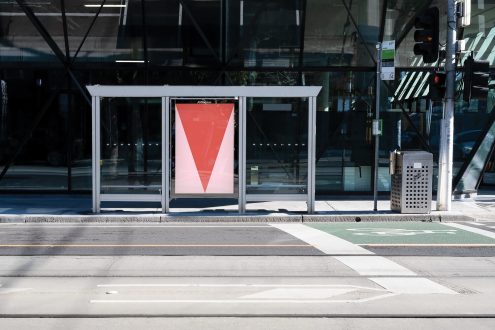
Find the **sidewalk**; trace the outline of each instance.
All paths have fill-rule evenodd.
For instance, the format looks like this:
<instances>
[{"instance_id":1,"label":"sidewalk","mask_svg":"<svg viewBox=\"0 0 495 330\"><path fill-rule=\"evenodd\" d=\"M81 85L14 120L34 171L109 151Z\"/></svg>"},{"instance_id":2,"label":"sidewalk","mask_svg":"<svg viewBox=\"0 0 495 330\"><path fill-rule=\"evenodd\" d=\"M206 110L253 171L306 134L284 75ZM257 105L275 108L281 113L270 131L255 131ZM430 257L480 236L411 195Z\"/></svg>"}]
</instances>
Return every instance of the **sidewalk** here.
<instances>
[{"instance_id":1,"label":"sidewalk","mask_svg":"<svg viewBox=\"0 0 495 330\"><path fill-rule=\"evenodd\" d=\"M472 199L452 202L452 210L448 212L436 211L436 201L432 202L432 214L403 214L392 212L390 208L390 201L384 196L378 202L378 212L374 212L372 196L332 196L316 200L316 214L307 214L305 202L267 202L247 203L247 214L238 214L237 209L237 201L230 199L185 199L171 202L171 209L169 214L162 214L159 205L150 206L134 204L116 204L98 214L93 214L91 210L91 195L6 195L0 196L0 222L110 222L114 221L137 222L298 222L325 221L458 221L495 220L495 191L480 191L478 195ZM138 207L128 208L132 205Z\"/></svg>"}]
</instances>

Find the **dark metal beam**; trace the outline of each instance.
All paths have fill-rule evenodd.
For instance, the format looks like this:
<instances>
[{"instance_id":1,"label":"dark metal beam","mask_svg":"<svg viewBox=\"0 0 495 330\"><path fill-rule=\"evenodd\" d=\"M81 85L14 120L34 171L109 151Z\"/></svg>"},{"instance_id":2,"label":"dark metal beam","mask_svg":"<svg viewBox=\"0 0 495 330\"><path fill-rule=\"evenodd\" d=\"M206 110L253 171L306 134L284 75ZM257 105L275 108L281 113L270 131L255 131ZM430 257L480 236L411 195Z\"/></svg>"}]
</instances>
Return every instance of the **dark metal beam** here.
<instances>
[{"instance_id":1,"label":"dark metal beam","mask_svg":"<svg viewBox=\"0 0 495 330\"><path fill-rule=\"evenodd\" d=\"M381 12L380 26L380 30L378 40L379 42L383 42L385 27L387 11L388 4L388 0L383 0L382 13Z\"/></svg>"},{"instance_id":2,"label":"dark metal beam","mask_svg":"<svg viewBox=\"0 0 495 330\"><path fill-rule=\"evenodd\" d=\"M418 136L418 137L423 148L427 150L429 152L431 152L431 149L424 137L414 123L405 109L403 103L400 101L396 101L399 106L408 123L414 130ZM392 90L388 83L384 82L385 85L390 92Z\"/></svg>"},{"instance_id":3,"label":"dark metal beam","mask_svg":"<svg viewBox=\"0 0 495 330\"><path fill-rule=\"evenodd\" d=\"M67 21L66 16L65 4L65 0L60 0L60 4L62 16L63 30L64 37L65 53L66 53L65 56L68 61L70 58L70 49L68 37Z\"/></svg>"},{"instance_id":4,"label":"dark metal beam","mask_svg":"<svg viewBox=\"0 0 495 330\"><path fill-rule=\"evenodd\" d=\"M145 0L141 0L141 18L142 30L141 28L142 34L142 41L145 65L145 84L149 84L149 72L148 68L149 64L148 47L147 38L147 30L146 13Z\"/></svg>"},{"instance_id":5,"label":"dark metal beam","mask_svg":"<svg viewBox=\"0 0 495 330\"><path fill-rule=\"evenodd\" d=\"M72 65L75 61L88 36L94 25L98 17L101 12L106 1L107 0L102 0L102 2L92 21L85 34L75 53L73 57L72 58L71 63Z\"/></svg>"},{"instance_id":6,"label":"dark metal beam","mask_svg":"<svg viewBox=\"0 0 495 330\"><path fill-rule=\"evenodd\" d=\"M476 154L480 148L488 133L495 122L495 109L493 109L488 120L484 126L469 155L467 160L463 163L457 174L453 180L453 191L455 191L457 187L469 166L473 160ZM495 141L494 141L486 158L484 164L477 181L476 190L479 186L484 172L493 153L495 145Z\"/></svg>"},{"instance_id":7,"label":"dark metal beam","mask_svg":"<svg viewBox=\"0 0 495 330\"><path fill-rule=\"evenodd\" d=\"M31 8L26 4L24 0L16 0L19 6L23 11L39 33L59 60L65 67L69 75L74 82L77 87L82 94L83 98L86 100L87 104L91 106L91 100L86 92L72 71L68 59L62 52L58 46L43 25L35 15Z\"/></svg>"},{"instance_id":8,"label":"dark metal beam","mask_svg":"<svg viewBox=\"0 0 495 330\"><path fill-rule=\"evenodd\" d=\"M346 0L342 0L342 2L353 25L357 33L359 38L363 44L366 50L374 64L376 65L376 61L373 55L365 41L359 29L355 20L349 7L346 2Z\"/></svg>"},{"instance_id":9,"label":"dark metal beam","mask_svg":"<svg viewBox=\"0 0 495 330\"><path fill-rule=\"evenodd\" d=\"M191 21L194 27L199 34L201 38L217 61L221 64L222 62L221 58L219 56L213 47L204 33L202 29L183 0L178 0L179 4L182 5L183 13L184 11Z\"/></svg>"},{"instance_id":10,"label":"dark metal beam","mask_svg":"<svg viewBox=\"0 0 495 330\"><path fill-rule=\"evenodd\" d=\"M299 69L299 85L302 85L303 81L302 76L303 78L303 72L304 56L305 36L306 18L307 0L300 0L298 1L299 5L298 11L299 9L300 38L299 61L298 65Z\"/></svg>"}]
</instances>

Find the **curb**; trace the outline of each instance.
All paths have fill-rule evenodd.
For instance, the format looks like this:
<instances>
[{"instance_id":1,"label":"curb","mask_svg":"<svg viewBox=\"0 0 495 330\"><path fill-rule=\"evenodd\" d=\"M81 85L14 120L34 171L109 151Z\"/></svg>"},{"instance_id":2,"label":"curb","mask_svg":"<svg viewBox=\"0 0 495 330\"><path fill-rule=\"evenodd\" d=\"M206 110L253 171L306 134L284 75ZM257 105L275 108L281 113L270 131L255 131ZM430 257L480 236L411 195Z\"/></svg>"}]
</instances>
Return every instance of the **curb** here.
<instances>
[{"instance_id":1,"label":"curb","mask_svg":"<svg viewBox=\"0 0 495 330\"><path fill-rule=\"evenodd\" d=\"M432 222L455 221L475 221L476 219L459 213L441 214L398 214L394 213L372 214L314 214L310 215L286 214L276 214L262 215L258 214L250 215L210 215L204 214L196 215L179 215L145 214L133 215L125 214L69 215L0 215L0 223L109 223L212 223L216 222L231 223L288 223L321 222L400 222L411 221Z\"/></svg>"}]
</instances>

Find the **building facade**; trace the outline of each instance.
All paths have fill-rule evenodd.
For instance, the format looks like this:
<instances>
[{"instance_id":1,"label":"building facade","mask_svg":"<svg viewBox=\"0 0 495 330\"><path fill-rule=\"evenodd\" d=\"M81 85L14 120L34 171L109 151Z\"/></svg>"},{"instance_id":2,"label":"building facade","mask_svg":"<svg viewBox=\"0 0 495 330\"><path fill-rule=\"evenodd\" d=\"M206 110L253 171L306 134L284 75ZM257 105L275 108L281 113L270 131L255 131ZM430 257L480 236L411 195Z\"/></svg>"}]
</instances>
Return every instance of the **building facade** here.
<instances>
[{"instance_id":1,"label":"building facade","mask_svg":"<svg viewBox=\"0 0 495 330\"><path fill-rule=\"evenodd\" d=\"M85 86L98 84L119 85L216 85L323 86L317 100L316 133L316 195L372 193L374 167L374 142L371 125L375 112L376 42L384 40L396 40L396 80L382 82L380 111L384 129L379 151L378 191L390 191L389 152L395 149L420 149L432 152L437 163L440 136L439 123L442 116L442 103L430 100L428 90L428 76L444 63L425 64L413 52L414 17L417 13L433 5L440 9L441 45L446 41L446 0L404 0L23 0L0 1L0 192L20 191L91 192L91 101ZM307 124L305 99L275 99L248 103L246 157L248 186L272 182L295 186L305 179ZM456 100L454 139L454 188L459 193L476 191L481 182L490 183L495 130L494 94L490 91L486 99L474 99L467 103L460 97ZM104 147L102 158L126 162L125 173L118 174L139 181L145 173L148 179L161 170L153 165L159 154L161 139L152 110L157 104L135 101L124 105L128 110L102 115ZM471 25L463 30L466 49L479 59L495 62L495 4L485 0L473 2ZM456 95L462 95L462 75L466 53L459 56ZM117 109L123 105L107 99L109 106Z\"/></svg>"}]
</instances>

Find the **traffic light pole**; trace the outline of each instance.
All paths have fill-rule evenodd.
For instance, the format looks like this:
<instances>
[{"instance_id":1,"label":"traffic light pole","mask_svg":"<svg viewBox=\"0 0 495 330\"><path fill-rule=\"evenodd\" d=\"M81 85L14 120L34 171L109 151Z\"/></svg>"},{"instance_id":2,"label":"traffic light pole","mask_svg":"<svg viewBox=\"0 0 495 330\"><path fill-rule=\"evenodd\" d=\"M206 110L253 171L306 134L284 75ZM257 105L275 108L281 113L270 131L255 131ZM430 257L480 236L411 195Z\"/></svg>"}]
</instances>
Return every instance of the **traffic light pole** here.
<instances>
[{"instance_id":1,"label":"traffic light pole","mask_svg":"<svg viewBox=\"0 0 495 330\"><path fill-rule=\"evenodd\" d=\"M377 125L380 117L380 98L381 82L382 60L382 43L378 42L376 46L377 51L376 74L376 78L375 99L376 103L375 110L375 118ZM377 206L378 196L378 172L379 161L378 163L379 155L379 135L378 131L374 131L373 133L375 136L374 164L373 189L374 201L374 205L373 210L376 211L378 210Z\"/></svg>"},{"instance_id":2,"label":"traffic light pole","mask_svg":"<svg viewBox=\"0 0 495 330\"><path fill-rule=\"evenodd\" d=\"M442 211L451 211L453 164L453 139L454 117L455 81L456 48L456 29L457 25L456 21L455 4L455 0L448 0L447 23L447 32L446 55L445 67L446 75L446 91L443 106L443 114L441 122L441 129L439 158L438 165L439 169L437 193L437 210Z\"/></svg>"}]
</instances>

